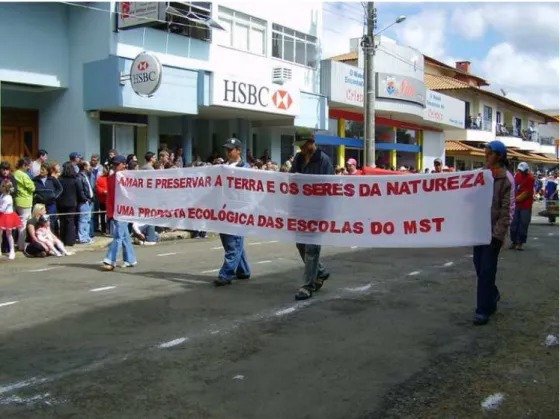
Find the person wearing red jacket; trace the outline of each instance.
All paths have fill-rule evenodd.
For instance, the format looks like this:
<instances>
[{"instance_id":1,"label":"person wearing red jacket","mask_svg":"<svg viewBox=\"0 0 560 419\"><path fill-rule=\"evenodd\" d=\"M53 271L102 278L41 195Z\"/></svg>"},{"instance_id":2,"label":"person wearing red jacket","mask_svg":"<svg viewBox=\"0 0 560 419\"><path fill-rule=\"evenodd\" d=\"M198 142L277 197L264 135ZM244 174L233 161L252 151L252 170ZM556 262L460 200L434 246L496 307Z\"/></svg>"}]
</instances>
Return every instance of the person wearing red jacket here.
<instances>
[{"instance_id":1,"label":"person wearing red jacket","mask_svg":"<svg viewBox=\"0 0 560 419\"><path fill-rule=\"evenodd\" d=\"M107 217L110 223L113 240L109 246L107 253L103 261L102 269L106 271L113 271L117 265L117 261L119 250L122 246L123 252L123 263L122 267L126 268L136 266L137 262L136 257L128 227L128 223L114 219L116 190L116 174L121 171L125 170L126 157L118 155L112 158L111 162L113 170L111 175L108 178L107 187L106 203Z\"/></svg>"},{"instance_id":2,"label":"person wearing red jacket","mask_svg":"<svg viewBox=\"0 0 560 419\"><path fill-rule=\"evenodd\" d=\"M106 211L106 202L108 191L108 185L109 167L106 167L106 170L97 179L95 187L97 199L99 204L99 211ZM106 214L101 213L100 221L101 231L103 234L107 234L107 223Z\"/></svg>"},{"instance_id":3,"label":"person wearing red jacket","mask_svg":"<svg viewBox=\"0 0 560 419\"><path fill-rule=\"evenodd\" d=\"M534 197L533 193L534 183L534 178L530 172L527 162L521 162L518 166L518 170L515 176L515 211L510 230L511 240L512 243L510 249L524 250L523 247L527 240L528 230L532 215L532 209Z\"/></svg>"}]
</instances>

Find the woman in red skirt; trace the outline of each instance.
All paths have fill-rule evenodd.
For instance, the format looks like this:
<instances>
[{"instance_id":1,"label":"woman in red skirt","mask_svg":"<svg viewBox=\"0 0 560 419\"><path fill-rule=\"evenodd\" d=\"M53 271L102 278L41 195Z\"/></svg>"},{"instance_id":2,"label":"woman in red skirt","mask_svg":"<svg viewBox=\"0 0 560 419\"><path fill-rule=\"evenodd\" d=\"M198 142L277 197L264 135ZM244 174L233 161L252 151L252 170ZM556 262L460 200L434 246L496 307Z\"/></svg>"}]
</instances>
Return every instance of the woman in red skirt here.
<instances>
[{"instance_id":1,"label":"woman in red skirt","mask_svg":"<svg viewBox=\"0 0 560 419\"><path fill-rule=\"evenodd\" d=\"M21 227L21 221L18 215L13 211L13 199L11 195L13 191L13 185L11 181L5 180L0 185L0 233L5 231L9 247L9 259L11 260L15 259L14 241L12 234L12 230Z\"/></svg>"}]
</instances>

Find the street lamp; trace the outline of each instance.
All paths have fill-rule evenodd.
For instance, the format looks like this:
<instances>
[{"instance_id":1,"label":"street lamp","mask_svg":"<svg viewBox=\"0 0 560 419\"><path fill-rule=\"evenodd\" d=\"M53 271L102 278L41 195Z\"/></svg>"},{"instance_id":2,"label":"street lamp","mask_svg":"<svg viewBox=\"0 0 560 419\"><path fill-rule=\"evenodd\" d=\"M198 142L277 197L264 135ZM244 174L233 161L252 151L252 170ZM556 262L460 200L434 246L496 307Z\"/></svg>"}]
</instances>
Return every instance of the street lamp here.
<instances>
[{"instance_id":1,"label":"street lamp","mask_svg":"<svg viewBox=\"0 0 560 419\"><path fill-rule=\"evenodd\" d=\"M401 23L406 20L406 16L401 15L393 22L378 32L374 34L376 21L376 10L373 2L368 2L367 13L367 35L364 35L361 44L364 52L365 64L365 81L366 93L364 115L365 133L364 156L365 164L370 167L375 167L375 93L374 80L375 76L374 63L374 58L376 46L373 39L394 25Z\"/></svg>"}]
</instances>

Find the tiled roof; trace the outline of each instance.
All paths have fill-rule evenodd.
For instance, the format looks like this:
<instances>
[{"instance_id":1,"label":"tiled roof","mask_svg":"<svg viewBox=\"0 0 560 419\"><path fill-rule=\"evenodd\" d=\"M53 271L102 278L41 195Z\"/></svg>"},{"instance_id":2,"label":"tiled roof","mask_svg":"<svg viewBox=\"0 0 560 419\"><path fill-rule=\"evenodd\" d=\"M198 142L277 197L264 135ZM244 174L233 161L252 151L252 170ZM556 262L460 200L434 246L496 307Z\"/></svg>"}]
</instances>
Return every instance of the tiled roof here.
<instances>
[{"instance_id":1,"label":"tiled roof","mask_svg":"<svg viewBox=\"0 0 560 419\"><path fill-rule=\"evenodd\" d=\"M351 52L339 55L329 58L328 59L328 60L337 61L342 61L340 62L356 60L358 59L358 52L354 51L355 52Z\"/></svg>"},{"instance_id":2,"label":"tiled roof","mask_svg":"<svg viewBox=\"0 0 560 419\"><path fill-rule=\"evenodd\" d=\"M484 150L473 146L468 145L460 141L445 141L445 147L446 153L464 155L480 156L484 156Z\"/></svg>"},{"instance_id":3,"label":"tiled roof","mask_svg":"<svg viewBox=\"0 0 560 419\"><path fill-rule=\"evenodd\" d=\"M427 74L425 72L424 77L425 84L427 89L436 90L460 89L464 89L474 87L467 83L450 77L437 75Z\"/></svg>"}]
</instances>

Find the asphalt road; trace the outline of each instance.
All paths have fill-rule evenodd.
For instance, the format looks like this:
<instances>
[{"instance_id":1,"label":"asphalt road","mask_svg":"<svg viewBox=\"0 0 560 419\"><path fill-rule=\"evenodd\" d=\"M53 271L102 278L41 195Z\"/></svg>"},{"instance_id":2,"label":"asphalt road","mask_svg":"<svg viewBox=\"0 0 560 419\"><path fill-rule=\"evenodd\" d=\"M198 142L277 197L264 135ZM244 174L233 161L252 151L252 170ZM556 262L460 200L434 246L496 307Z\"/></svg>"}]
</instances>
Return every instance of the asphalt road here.
<instances>
[{"instance_id":1,"label":"asphalt road","mask_svg":"<svg viewBox=\"0 0 560 419\"><path fill-rule=\"evenodd\" d=\"M297 303L292 299L301 279L302 264L293 245L254 239L249 240L247 248L254 275L251 280L216 289L211 284L223 255L218 240L188 240L137 249L139 266L110 273L98 271L103 252L84 252L69 258L25 259L0 263L0 418L70 418L305 419L452 418L558 418L558 349L541 345L549 333L558 334L558 227L545 226L544 219L535 218L526 252L504 250L501 254L498 283L503 297L498 311L486 327L473 327L475 280L470 248L401 250L324 248L324 260L333 276L309 302ZM504 401L491 413L480 407L484 398L502 392Z\"/></svg>"}]
</instances>

